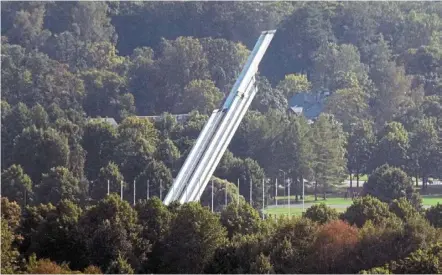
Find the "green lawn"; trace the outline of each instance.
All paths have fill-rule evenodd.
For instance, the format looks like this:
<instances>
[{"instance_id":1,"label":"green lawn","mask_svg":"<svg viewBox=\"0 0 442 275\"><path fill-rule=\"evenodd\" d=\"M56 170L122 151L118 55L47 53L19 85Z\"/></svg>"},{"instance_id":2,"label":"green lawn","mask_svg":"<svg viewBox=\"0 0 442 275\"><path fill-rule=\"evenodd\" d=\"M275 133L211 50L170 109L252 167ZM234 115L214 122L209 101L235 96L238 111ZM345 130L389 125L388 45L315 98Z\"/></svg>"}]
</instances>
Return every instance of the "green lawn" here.
<instances>
[{"instance_id":1,"label":"green lawn","mask_svg":"<svg viewBox=\"0 0 442 275\"><path fill-rule=\"evenodd\" d=\"M314 196L308 195L310 196L306 196L305 205L305 209L309 208L312 204L318 204L324 202L329 206L335 209L339 212L344 212L347 207L351 205L352 201L351 199L346 199L338 197L333 198L329 198L325 201L318 198L318 201L314 201ZM268 214L277 215L289 215L289 209L287 205L282 205L274 206L276 205L271 205L264 211ZM442 195L430 195L426 196L423 196L423 205L427 207L435 205L438 203L442 203ZM302 215L302 200L296 203L293 196L292 201L290 209L290 215ZM279 200L284 199L284 197L278 197Z\"/></svg>"},{"instance_id":2,"label":"green lawn","mask_svg":"<svg viewBox=\"0 0 442 275\"><path fill-rule=\"evenodd\" d=\"M359 181L361 181L366 182L368 179L368 175L359 175ZM353 175L353 181L356 182L356 175ZM347 180L350 180L350 175L348 175L347 178Z\"/></svg>"}]
</instances>

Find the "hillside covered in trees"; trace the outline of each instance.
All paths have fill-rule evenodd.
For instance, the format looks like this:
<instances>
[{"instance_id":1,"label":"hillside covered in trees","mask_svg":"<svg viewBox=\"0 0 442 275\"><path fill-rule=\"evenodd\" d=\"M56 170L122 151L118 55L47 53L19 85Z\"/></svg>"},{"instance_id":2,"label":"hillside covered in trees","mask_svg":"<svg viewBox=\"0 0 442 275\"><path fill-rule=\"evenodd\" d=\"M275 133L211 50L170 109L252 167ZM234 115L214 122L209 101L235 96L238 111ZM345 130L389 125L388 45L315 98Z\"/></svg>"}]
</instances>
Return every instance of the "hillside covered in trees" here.
<instances>
[{"instance_id":1,"label":"hillside covered in trees","mask_svg":"<svg viewBox=\"0 0 442 275\"><path fill-rule=\"evenodd\" d=\"M428 178L442 179L442 4L438 2L57 2L3 2L1 6L1 118L2 272L52 273L95 272L118 273L354 273L360 272L442 273L441 205L424 210L414 186L420 185L423 192L428 188ZM214 175L215 215L202 206L210 204L211 184L206 188L201 204L163 206L161 202L211 112L220 105L232 86L260 32L269 29L278 29L261 65L258 80L259 91ZM352 185L359 187L360 175L370 175L361 195L342 215L323 205L310 208L301 219L261 220L258 210L273 199L275 185L255 184L268 180L291 178L291 194L298 198L304 179L316 196L324 196L349 176ZM291 111L289 102L297 93L319 96L328 91L321 114L312 121ZM185 121L178 120L175 114L188 114ZM250 188L253 195L253 205L247 204ZM134 187L136 191L136 204L132 207ZM231 205L225 206L225 192ZM123 202L119 197L123 184ZM234 183L241 181L239 191Z\"/></svg>"}]
</instances>

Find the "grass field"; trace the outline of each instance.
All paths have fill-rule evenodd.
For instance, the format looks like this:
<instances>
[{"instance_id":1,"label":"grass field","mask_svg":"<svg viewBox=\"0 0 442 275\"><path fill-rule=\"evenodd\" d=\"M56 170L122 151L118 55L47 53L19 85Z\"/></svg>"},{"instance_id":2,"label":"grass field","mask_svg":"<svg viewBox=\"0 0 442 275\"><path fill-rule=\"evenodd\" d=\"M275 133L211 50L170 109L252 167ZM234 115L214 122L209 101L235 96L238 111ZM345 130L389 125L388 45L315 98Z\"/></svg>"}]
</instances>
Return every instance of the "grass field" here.
<instances>
[{"instance_id":1,"label":"grass field","mask_svg":"<svg viewBox=\"0 0 442 275\"><path fill-rule=\"evenodd\" d=\"M334 197L329 198L325 201L319 198L318 197L318 201L314 201L314 196L308 195L310 196L306 196L305 205L305 209L309 208L310 206L324 202L330 207L334 208L339 212L343 212L351 205L352 201L351 199L346 199L338 197L332 198ZM276 206L274 205L268 206L265 212L272 215L288 215L290 210L290 215L301 215L303 210L302 205L302 200L295 202L294 197L291 197L291 206L289 211L288 205L280 205ZM423 202L424 207L429 207L437 204L438 203L442 203L442 195L429 195L427 196L422 196ZM280 197L277 199L287 199L287 197Z\"/></svg>"}]
</instances>

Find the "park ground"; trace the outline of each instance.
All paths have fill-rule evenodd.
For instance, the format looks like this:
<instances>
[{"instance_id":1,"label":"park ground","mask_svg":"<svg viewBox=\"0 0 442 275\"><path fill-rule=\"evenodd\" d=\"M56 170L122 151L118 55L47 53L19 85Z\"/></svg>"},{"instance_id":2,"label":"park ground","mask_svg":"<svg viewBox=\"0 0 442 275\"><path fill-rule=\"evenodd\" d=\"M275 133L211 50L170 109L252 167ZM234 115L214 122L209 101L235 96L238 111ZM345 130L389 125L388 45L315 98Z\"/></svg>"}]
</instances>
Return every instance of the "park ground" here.
<instances>
[{"instance_id":1,"label":"park ground","mask_svg":"<svg viewBox=\"0 0 442 275\"><path fill-rule=\"evenodd\" d=\"M307 209L311 206L315 204L324 203L328 206L335 209L339 212L344 212L352 203L352 199L347 197L347 199L335 194L330 194L328 198L325 201L319 194L317 202L315 200L314 195L306 195L304 203L304 207L301 199L296 203L295 196L291 196L290 201L290 205L287 203L288 197L281 196L277 197L278 204L277 206L274 202L266 207L265 212L266 214L275 215L295 215L297 216L302 215L302 212ZM434 186L434 189L430 187L430 191L425 193L427 194L422 194L422 201L424 208L428 208L439 203L442 203L442 193L441 188Z\"/></svg>"}]
</instances>

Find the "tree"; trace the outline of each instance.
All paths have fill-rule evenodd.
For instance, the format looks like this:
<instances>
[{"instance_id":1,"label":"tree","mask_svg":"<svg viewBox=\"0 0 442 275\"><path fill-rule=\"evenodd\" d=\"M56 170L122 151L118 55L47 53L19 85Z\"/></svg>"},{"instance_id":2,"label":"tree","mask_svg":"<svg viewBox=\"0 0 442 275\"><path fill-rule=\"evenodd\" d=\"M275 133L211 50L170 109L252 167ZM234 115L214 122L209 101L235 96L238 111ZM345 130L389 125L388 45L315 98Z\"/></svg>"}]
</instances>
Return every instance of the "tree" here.
<instances>
[{"instance_id":1,"label":"tree","mask_svg":"<svg viewBox=\"0 0 442 275\"><path fill-rule=\"evenodd\" d=\"M253 274L251 273L274 274L273 267L268 256L265 256L267 248L266 235L259 234L257 235L237 235L228 243L218 248L216 251L212 261L207 265L204 272L212 274L223 274L248 273Z\"/></svg>"},{"instance_id":2,"label":"tree","mask_svg":"<svg viewBox=\"0 0 442 275\"><path fill-rule=\"evenodd\" d=\"M418 273L437 274L442 272L442 264L439 262L442 257L442 247L440 243L432 245L433 246L429 248L424 250L420 249L412 253L407 257L391 263L390 267L394 274L409 274Z\"/></svg>"},{"instance_id":3,"label":"tree","mask_svg":"<svg viewBox=\"0 0 442 275\"><path fill-rule=\"evenodd\" d=\"M1 258L1 272L6 274L7 273L15 273L18 267L19 253L15 244L20 241L21 237L16 231L20 221L20 214L21 209L15 202L11 202L6 198L1 197L1 206L2 210L1 215Z\"/></svg>"},{"instance_id":4,"label":"tree","mask_svg":"<svg viewBox=\"0 0 442 275\"><path fill-rule=\"evenodd\" d=\"M426 213L426 217L429 222L435 227L437 228L441 228L442 226L442 204L439 204L438 202L438 204L427 209Z\"/></svg>"},{"instance_id":5,"label":"tree","mask_svg":"<svg viewBox=\"0 0 442 275\"><path fill-rule=\"evenodd\" d=\"M1 225L1 247L2 251L1 256L1 263L2 261L1 272L4 274L10 274L14 273L17 268L18 260L19 253L16 248L13 247L13 244L16 238L17 238L7 223L5 219L4 220L2 216Z\"/></svg>"},{"instance_id":6,"label":"tree","mask_svg":"<svg viewBox=\"0 0 442 275\"><path fill-rule=\"evenodd\" d=\"M99 266L103 270L107 270L112 264L112 262L123 256L136 270L138 263L138 258L144 256L135 254L135 248L139 234L140 228L137 222L137 213L128 203L120 199L117 195L113 194L98 202L84 213L79 222L79 235L85 248L83 257L85 265L92 264Z\"/></svg>"},{"instance_id":7,"label":"tree","mask_svg":"<svg viewBox=\"0 0 442 275\"><path fill-rule=\"evenodd\" d=\"M160 160L175 174L176 170L177 167L175 165L179 159L181 155L179 150L171 139L167 138L164 138L158 145L156 152L157 159Z\"/></svg>"},{"instance_id":8,"label":"tree","mask_svg":"<svg viewBox=\"0 0 442 275\"><path fill-rule=\"evenodd\" d=\"M89 70L82 73L82 78L85 84L86 94L85 100L83 105L86 112L89 116L95 117L99 116L104 117L111 117L121 121L121 112L124 108L121 103L126 86L126 80L116 73L105 70L98 70ZM130 111L131 107L129 105L126 111Z\"/></svg>"},{"instance_id":9,"label":"tree","mask_svg":"<svg viewBox=\"0 0 442 275\"><path fill-rule=\"evenodd\" d=\"M415 169L414 174L417 182L420 175L422 177L423 187L425 188L428 178L428 176L434 174L438 161L438 155L437 157L439 143L439 139L437 131L437 127L434 119L424 118L416 123L414 128L410 134L410 140L409 155Z\"/></svg>"},{"instance_id":10,"label":"tree","mask_svg":"<svg viewBox=\"0 0 442 275\"><path fill-rule=\"evenodd\" d=\"M108 16L109 9L107 3L76 3L72 9L70 14L71 28L73 32L78 33L81 40L86 41L103 41L116 40L114 27L111 23L111 20Z\"/></svg>"},{"instance_id":11,"label":"tree","mask_svg":"<svg viewBox=\"0 0 442 275\"><path fill-rule=\"evenodd\" d=\"M213 182L213 200L214 212L222 212L229 204L237 205L238 199L238 190L237 186L233 183L213 176L212 178ZM200 200L200 204L211 209L212 193L212 185L210 181L205 190L201 196ZM244 201L239 200L242 204Z\"/></svg>"},{"instance_id":12,"label":"tree","mask_svg":"<svg viewBox=\"0 0 442 275\"><path fill-rule=\"evenodd\" d=\"M25 173L20 165L13 165L3 172L1 176L2 182L2 195L7 197L23 206L32 201L33 197L32 182L29 176Z\"/></svg>"},{"instance_id":13,"label":"tree","mask_svg":"<svg viewBox=\"0 0 442 275\"><path fill-rule=\"evenodd\" d=\"M311 78L315 89L326 89L332 91L332 92L340 89L349 88L342 85L342 76L347 77L349 74L354 77L353 81L359 84L358 86L363 87L369 85L369 83L366 66L360 62L360 57L358 49L353 45L346 44L338 45L334 43L323 43L315 53L313 59L313 70Z\"/></svg>"},{"instance_id":14,"label":"tree","mask_svg":"<svg viewBox=\"0 0 442 275\"><path fill-rule=\"evenodd\" d=\"M92 121L87 123L84 127L84 132L82 140L82 146L85 150L87 154L85 165L85 169L86 175L88 179L92 180L96 179L101 168L108 164L108 162L112 159L114 142L115 142L117 135L116 131L110 124Z\"/></svg>"},{"instance_id":15,"label":"tree","mask_svg":"<svg viewBox=\"0 0 442 275\"><path fill-rule=\"evenodd\" d=\"M176 104L175 110L179 113L187 113L193 110L196 110L200 112L206 114L210 114L218 106L220 102L223 97L223 95L220 91L214 84L211 80L193 80L185 86L181 101Z\"/></svg>"},{"instance_id":16,"label":"tree","mask_svg":"<svg viewBox=\"0 0 442 275\"><path fill-rule=\"evenodd\" d=\"M31 253L35 253L38 258L49 258L59 264L70 262L71 268L77 268L81 267L78 261L83 250L77 241L78 222L82 212L81 208L69 200L63 200L58 203L56 207L52 209L45 215L45 219L35 228L30 237L31 242L29 247L26 251L27 254Z\"/></svg>"},{"instance_id":17,"label":"tree","mask_svg":"<svg viewBox=\"0 0 442 275\"><path fill-rule=\"evenodd\" d=\"M140 173L136 175L133 179L136 185L136 190L140 190L137 195L137 199L141 199L146 197L147 183L149 186L149 196L151 197L155 196L161 199L165 197L169 189L172 185L173 180L171 172L164 164L163 162L152 159L147 162L147 165L144 167L139 166ZM133 194L133 188L130 189L131 194ZM134 167L139 168L134 165L127 167Z\"/></svg>"},{"instance_id":18,"label":"tree","mask_svg":"<svg viewBox=\"0 0 442 275\"><path fill-rule=\"evenodd\" d=\"M357 81L355 73L351 73L343 78L350 78L350 80L344 80L350 82L349 84L343 84L343 88L338 89L327 99L325 107L326 112L334 115L338 121L342 123L345 131L348 133L352 125L358 122L358 120L367 118L368 114L368 98L367 94Z\"/></svg>"},{"instance_id":19,"label":"tree","mask_svg":"<svg viewBox=\"0 0 442 275\"><path fill-rule=\"evenodd\" d=\"M121 255L119 255L117 260L113 261L110 265L106 272L110 274L134 274L134 271L132 267L128 264L126 259L122 258Z\"/></svg>"},{"instance_id":20,"label":"tree","mask_svg":"<svg viewBox=\"0 0 442 275\"><path fill-rule=\"evenodd\" d=\"M413 204L417 206L416 196L413 189L411 180L406 173L399 168L391 167L387 165L383 165L375 170L370 176L368 180L363 187L363 193L377 198L382 201L389 203L396 199L402 198L403 197L411 200Z\"/></svg>"},{"instance_id":21,"label":"tree","mask_svg":"<svg viewBox=\"0 0 442 275\"><path fill-rule=\"evenodd\" d=\"M50 169L49 173L43 174L41 183L36 186L36 197L38 202L43 203L49 203L56 204L64 199L69 199L77 203L84 200L87 191L87 187L81 185L80 181L72 175L72 174L67 168L59 166Z\"/></svg>"},{"instance_id":22,"label":"tree","mask_svg":"<svg viewBox=\"0 0 442 275\"><path fill-rule=\"evenodd\" d=\"M8 29L7 35L10 40L9 41L14 44L19 44L28 49L37 49L43 45L46 39L52 34L48 30L44 30L43 26L45 11L45 4L41 5L37 5L30 10L22 10L15 12L12 28Z\"/></svg>"},{"instance_id":23,"label":"tree","mask_svg":"<svg viewBox=\"0 0 442 275\"><path fill-rule=\"evenodd\" d=\"M33 119L33 124L38 128L42 128L44 129L48 127L49 121L48 115L44 108L39 104L38 103L29 111L31 111L32 121Z\"/></svg>"},{"instance_id":24,"label":"tree","mask_svg":"<svg viewBox=\"0 0 442 275\"><path fill-rule=\"evenodd\" d=\"M385 129L380 133L379 140L375 150L371 165L373 170L384 164L389 164L389 165L401 168L405 165L407 157L407 153L409 146L409 137L408 133L402 124L398 122L390 122L386 124Z\"/></svg>"},{"instance_id":25,"label":"tree","mask_svg":"<svg viewBox=\"0 0 442 275\"><path fill-rule=\"evenodd\" d=\"M14 146L14 139L26 128L32 125L31 113L27 106L23 103L19 103L12 107L5 101L2 100L2 120L1 131L2 146L1 144L2 152L2 170L5 169L14 163L14 154L13 150L9 150Z\"/></svg>"},{"instance_id":26,"label":"tree","mask_svg":"<svg viewBox=\"0 0 442 275\"><path fill-rule=\"evenodd\" d=\"M311 255L312 259L315 263L315 269L318 273L335 272L343 273L355 270L355 267L348 263L349 260L354 253L358 242L358 228L351 226L345 222L340 220L335 220L321 226L318 232L312 248L314 252Z\"/></svg>"},{"instance_id":27,"label":"tree","mask_svg":"<svg viewBox=\"0 0 442 275\"><path fill-rule=\"evenodd\" d=\"M419 88L414 90L411 84L411 76L405 75L404 68L397 67L393 61L388 61L382 60L374 64L371 71L370 76L374 83L376 88L373 97L371 105L372 114L375 118L376 123L378 127L382 127L387 122L398 116L403 114L411 107L415 104L417 105L422 92Z\"/></svg>"},{"instance_id":28,"label":"tree","mask_svg":"<svg viewBox=\"0 0 442 275\"><path fill-rule=\"evenodd\" d=\"M378 224L387 219L392 218L393 214L389 210L387 204L383 202L376 198L369 196L363 196L365 197L355 199L350 207L343 213L342 218L350 224L362 227L367 221L371 220L374 224Z\"/></svg>"},{"instance_id":29,"label":"tree","mask_svg":"<svg viewBox=\"0 0 442 275\"><path fill-rule=\"evenodd\" d=\"M76 75L68 71L68 66L59 62L52 60L46 55L38 51L31 51L27 52L22 48L16 45L6 45L2 50L2 76L4 80L4 98L10 104L15 104L22 102L28 106L32 106L38 103L44 107L48 107L54 102L64 109L73 109L77 111L81 111L81 104L84 94L84 85L80 78Z\"/></svg>"},{"instance_id":30,"label":"tree","mask_svg":"<svg viewBox=\"0 0 442 275\"><path fill-rule=\"evenodd\" d=\"M282 90L275 88L273 88L271 84L266 77L257 74L256 79L256 85L258 89L258 92L255 97L250 106L250 110L256 110L262 113L267 113L271 111L271 110L275 110L280 112L285 113L288 108L288 99L286 94ZM246 115L251 112L247 112L246 114Z\"/></svg>"},{"instance_id":31,"label":"tree","mask_svg":"<svg viewBox=\"0 0 442 275\"><path fill-rule=\"evenodd\" d=\"M1 206L2 210L1 214L3 219L5 219L7 223L11 230L15 231L19 226L21 221L21 214L22 216L21 207L14 201L9 201L9 199L5 197L1 197Z\"/></svg>"},{"instance_id":32,"label":"tree","mask_svg":"<svg viewBox=\"0 0 442 275\"><path fill-rule=\"evenodd\" d=\"M113 162L109 162L106 166L101 168L97 179L92 183L91 190L91 197L96 200L100 200L107 195L108 187L109 183L109 193L115 193L119 194L121 185L125 186L124 178L120 172L118 166Z\"/></svg>"},{"instance_id":33,"label":"tree","mask_svg":"<svg viewBox=\"0 0 442 275\"><path fill-rule=\"evenodd\" d=\"M308 92L311 90L311 84L307 78L307 76L302 74L301 75L295 74L290 74L285 76L284 80L282 80L278 83L277 88L278 90L282 91L284 95L288 98L290 98L297 93Z\"/></svg>"},{"instance_id":34,"label":"tree","mask_svg":"<svg viewBox=\"0 0 442 275\"><path fill-rule=\"evenodd\" d=\"M74 272L65 264L59 265L49 259L39 259L38 261L34 253L28 260L26 268L26 273L31 274L70 274Z\"/></svg>"},{"instance_id":35,"label":"tree","mask_svg":"<svg viewBox=\"0 0 442 275\"><path fill-rule=\"evenodd\" d=\"M266 56L268 56L263 64L264 74L272 76L272 82L281 78L288 73L299 72L310 70L313 62L312 57L319 47L324 44L335 41L335 37L332 28L331 20L334 7L330 4L311 3L298 7L282 21L272 42L272 46ZM291 39L287 40L288 36Z\"/></svg>"},{"instance_id":36,"label":"tree","mask_svg":"<svg viewBox=\"0 0 442 275\"><path fill-rule=\"evenodd\" d=\"M326 200L326 193L329 186L336 185L341 183L346 169L345 147L346 143L346 138L341 126L332 116L321 114L312 128L312 135L311 135L314 151L313 170L315 181L315 200L317 200L317 185L322 186L323 196Z\"/></svg>"},{"instance_id":37,"label":"tree","mask_svg":"<svg viewBox=\"0 0 442 275\"><path fill-rule=\"evenodd\" d=\"M403 198L393 200L390 204L389 206L390 212L394 213L395 214L404 221L408 221L407 220L420 215L420 214L416 209L413 204L410 203L406 198L402 197Z\"/></svg>"},{"instance_id":38,"label":"tree","mask_svg":"<svg viewBox=\"0 0 442 275\"><path fill-rule=\"evenodd\" d=\"M329 207L324 203L319 203L321 204L317 204L313 205L306 210L305 214L303 214L303 217L307 218L320 224L325 224L330 222L339 218L339 216L338 212L334 209Z\"/></svg>"},{"instance_id":39,"label":"tree","mask_svg":"<svg viewBox=\"0 0 442 275\"><path fill-rule=\"evenodd\" d=\"M359 189L359 178L360 174L369 172L368 171L373 149L376 143L375 135L374 135L372 123L369 121L363 120L358 122L355 124L351 125L351 129L349 134L347 146L347 159L348 161L347 166L350 173L350 188L352 188L352 176L354 172L356 174L357 186Z\"/></svg>"},{"instance_id":40,"label":"tree","mask_svg":"<svg viewBox=\"0 0 442 275\"><path fill-rule=\"evenodd\" d=\"M15 162L21 165L26 174L30 176L33 182L39 182L42 177L42 173L48 173L53 167L60 166L68 166L69 150L67 139L59 134L55 129L49 128L46 130L38 129L34 126L33 127L27 128L16 138L13 149Z\"/></svg>"},{"instance_id":41,"label":"tree","mask_svg":"<svg viewBox=\"0 0 442 275\"><path fill-rule=\"evenodd\" d=\"M128 117L121 122L118 127L119 140L123 141L130 140L135 141L140 138L147 146L147 152L152 153L154 152L158 142L158 132L155 128L153 123L149 119L136 117Z\"/></svg>"},{"instance_id":42,"label":"tree","mask_svg":"<svg viewBox=\"0 0 442 275\"><path fill-rule=\"evenodd\" d=\"M318 229L318 225L314 222L308 219L303 218L299 219L292 219L282 220L277 226L269 244L271 248L270 260L273 265L276 274L283 273L309 273L313 271L312 266L309 260L308 255L312 252L311 247L315 240Z\"/></svg>"},{"instance_id":43,"label":"tree","mask_svg":"<svg viewBox=\"0 0 442 275\"><path fill-rule=\"evenodd\" d=\"M222 211L220 219L221 223L227 230L229 238L232 238L235 234L244 235L255 234L261 232L263 227L259 213L254 209L247 203L242 203L238 205L235 205L231 203Z\"/></svg>"},{"instance_id":44,"label":"tree","mask_svg":"<svg viewBox=\"0 0 442 275\"><path fill-rule=\"evenodd\" d=\"M215 39L209 37L200 39L200 42L207 57L211 78L215 84L223 93L227 93L230 86L234 84L234 82L240 72L242 66L245 62L249 52L247 48L243 44L234 42L219 38Z\"/></svg>"},{"instance_id":45,"label":"tree","mask_svg":"<svg viewBox=\"0 0 442 275\"><path fill-rule=\"evenodd\" d=\"M157 252L154 248L154 253L162 253L157 255L162 255L157 271L167 273L173 272L194 273L202 272L206 264L213 258L216 248L225 242L226 238L226 231L219 222L218 218L207 209L195 203L188 203L179 208L177 213L171 223L170 230L162 242L160 243Z\"/></svg>"},{"instance_id":46,"label":"tree","mask_svg":"<svg viewBox=\"0 0 442 275\"><path fill-rule=\"evenodd\" d=\"M157 84L154 90L152 89L153 94L150 97L155 99L155 111L165 111L173 109L180 101L180 96L182 89L192 81L197 79L202 80L209 78L208 62L201 44L197 39L189 37L179 37L173 41L162 39L160 47L161 47L159 59L154 74L155 81L153 83ZM173 78L166 77L173 74Z\"/></svg>"},{"instance_id":47,"label":"tree","mask_svg":"<svg viewBox=\"0 0 442 275\"><path fill-rule=\"evenodd\" d=\"M314 156L314 151L311 140L311 133L307 121L304 117L290 116L287 123L283 128L281 136L272 144L273 150L272 154L275 156L276 160L272 165L273 171L282 172L280 171L286 172L289 179L290 177L291 193L295 193L297 199L301 190L302 182L306 179L312 179L312 172ZM274 176L281 175L280 172Z\"/></svg>"}]
</instances>

